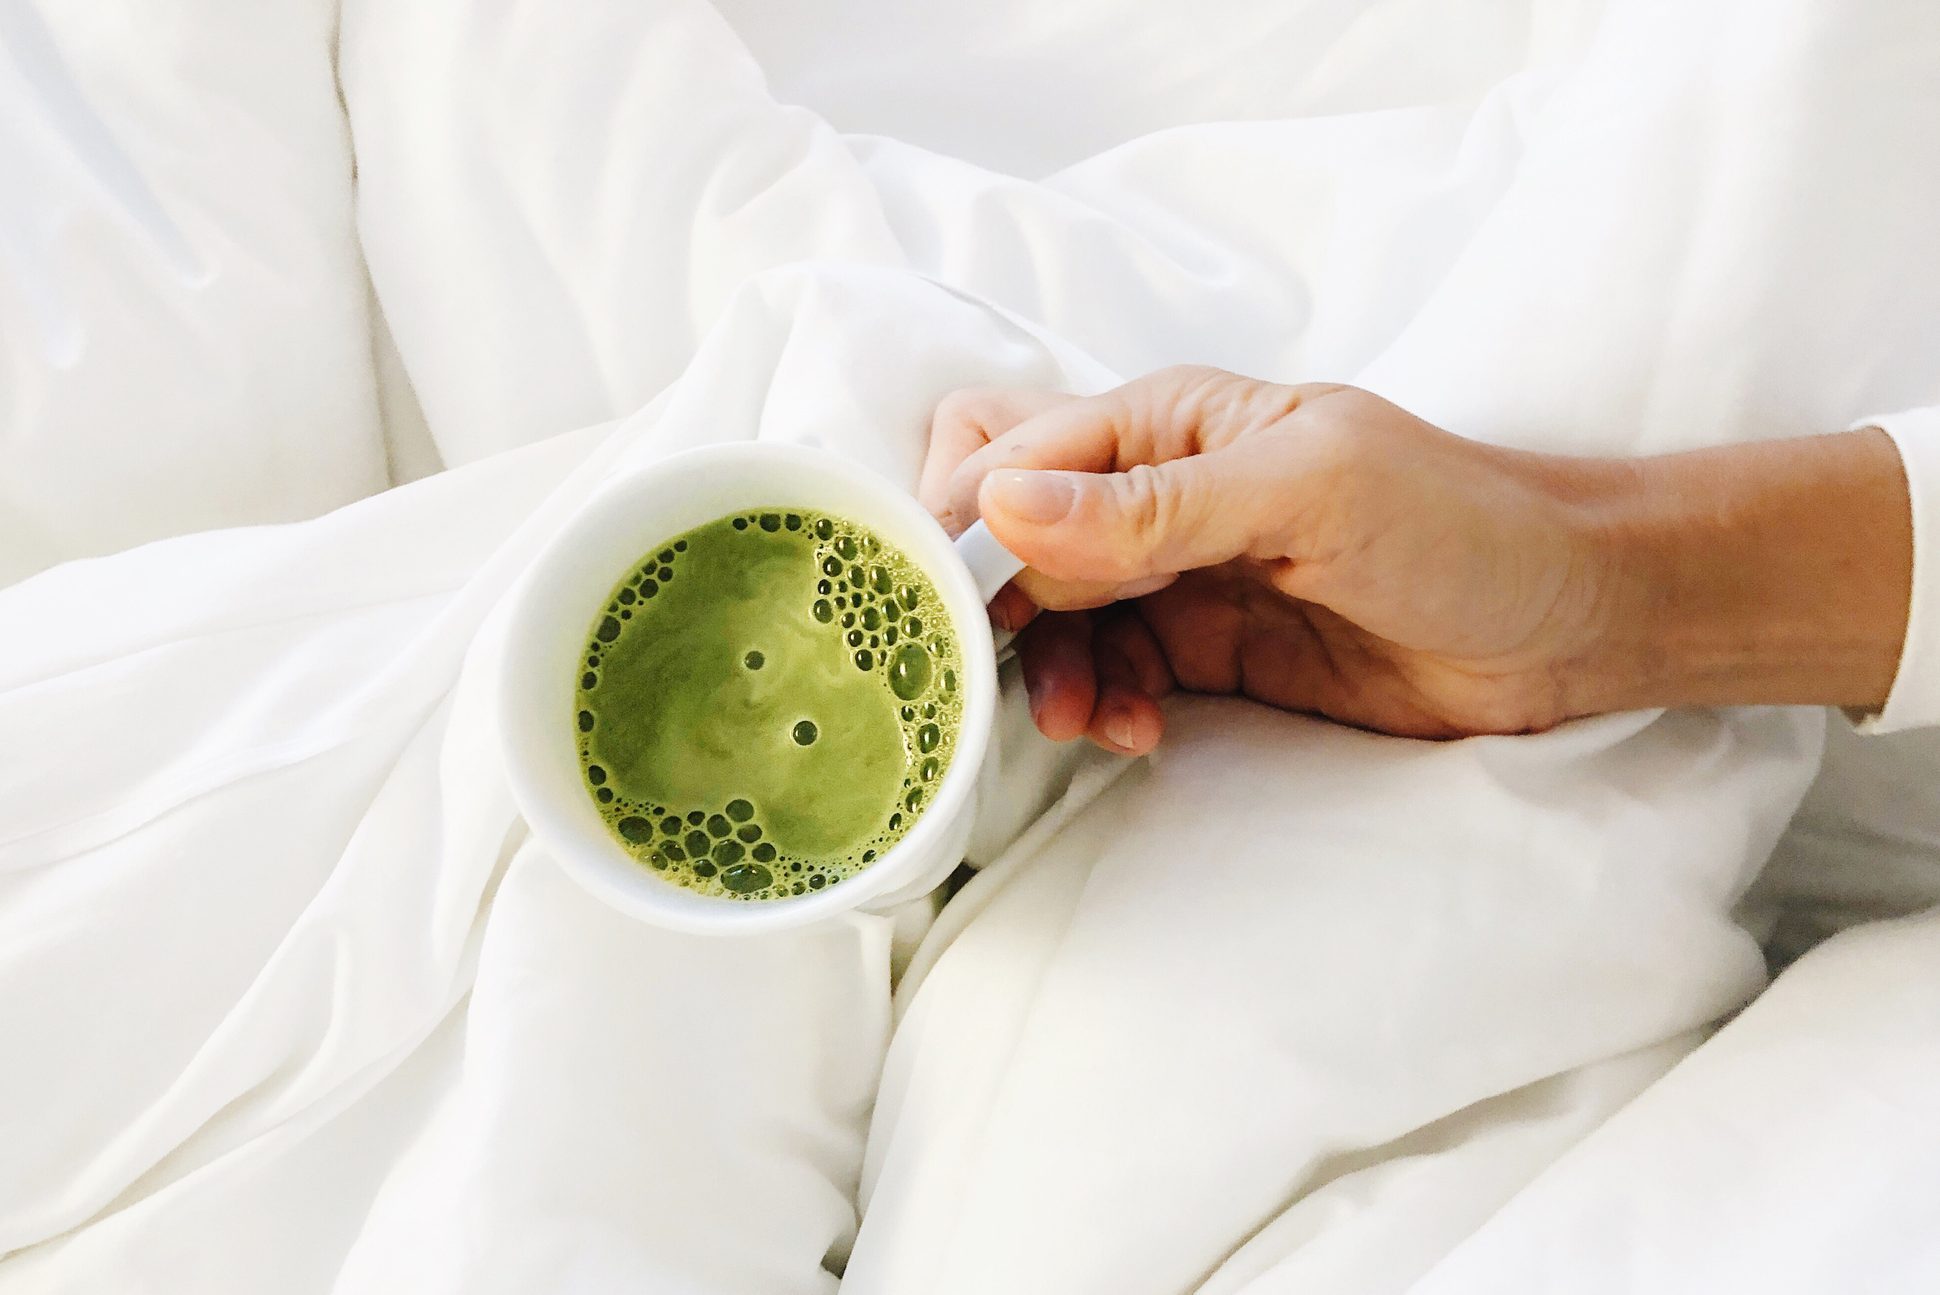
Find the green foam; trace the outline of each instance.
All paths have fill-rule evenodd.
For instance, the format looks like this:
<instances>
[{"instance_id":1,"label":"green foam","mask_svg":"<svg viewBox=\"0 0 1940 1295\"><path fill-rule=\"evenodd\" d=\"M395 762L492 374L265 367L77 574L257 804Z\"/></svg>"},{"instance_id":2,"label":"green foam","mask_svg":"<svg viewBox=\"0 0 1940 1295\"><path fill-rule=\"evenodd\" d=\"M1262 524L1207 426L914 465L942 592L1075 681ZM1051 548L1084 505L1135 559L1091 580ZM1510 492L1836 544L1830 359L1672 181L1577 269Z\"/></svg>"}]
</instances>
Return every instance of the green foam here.
<instances>
[{"instance_id":1,"label":"green foam","mask_svg":"<svg viewBox=\"0 0 1940 1295\"><path fill-rule=\"evenodd\" d=\"M614 837L645 865L679 885L732 899L772 899L818 890L865 868L911 829L920 803L953 751L962 708L955 687L958 646L931 581L914 563L861 525L802 509L764 508L735 513L663 542L620 578L590 625L573 708L585 781ZM872 629L918 605L931 615L929 639L857 648L829 609L828 576L847 581L847 605ZM926 702L924 719L902 713L914 697Z\"/></svg>"}]
</instances>

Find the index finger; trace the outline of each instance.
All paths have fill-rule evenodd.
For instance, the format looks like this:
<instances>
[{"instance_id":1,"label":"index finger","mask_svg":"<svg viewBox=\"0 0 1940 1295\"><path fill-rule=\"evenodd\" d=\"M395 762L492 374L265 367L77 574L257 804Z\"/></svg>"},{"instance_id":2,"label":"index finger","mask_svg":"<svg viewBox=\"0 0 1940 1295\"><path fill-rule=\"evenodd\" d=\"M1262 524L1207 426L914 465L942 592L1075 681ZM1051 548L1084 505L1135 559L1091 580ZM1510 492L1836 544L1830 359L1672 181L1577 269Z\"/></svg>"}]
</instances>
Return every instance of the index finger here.
<instances>
[{"instance_id":1,"label":"index finger","mask_svg":"<svg viewBox=\"0 0 1940 1295\"><path fill-rule=\"evenodd\" d=\"M1086 472L1110 472L1128 457L1137 460L1144 456L1122 388L1099 395L1065 400L1013 425L1008 431L975 448L958 463L944 486L945 510L966 522L979 516L978 497L983 479L998 468L1049 469Z\"/></svg>"},{"instance_id":2,"label":"index finger","mask_svg":"<svg viewBox=\"0 0 1940 1295\"><path fill-rule=\"evenodd\" d=\"M932 417L929 441L917 488L917 499L953 533L958 533L976 519L974 509L966 515L956 514L950 507L949 482L959 466L979 450L1037 414L1077 398L1057 392L992 388L969 388L950 393L938 405Z\"/></svg>"}]
</instances>

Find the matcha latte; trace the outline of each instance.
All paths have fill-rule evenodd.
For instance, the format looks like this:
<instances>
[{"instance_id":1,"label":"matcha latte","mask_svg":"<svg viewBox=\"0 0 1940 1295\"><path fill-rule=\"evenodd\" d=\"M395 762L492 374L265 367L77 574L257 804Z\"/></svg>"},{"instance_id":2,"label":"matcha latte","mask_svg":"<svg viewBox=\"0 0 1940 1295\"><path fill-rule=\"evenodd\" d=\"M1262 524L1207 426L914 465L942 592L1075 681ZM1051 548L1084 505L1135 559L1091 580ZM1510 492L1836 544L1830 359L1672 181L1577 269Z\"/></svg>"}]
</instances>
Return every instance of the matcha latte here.
<instances>
[{"instance_id":1,"label":"matcha latte","mask_svg":"<svg viewBox=\"0 0 1940 1295\"><path fill-rule=\"evenodd\" d=\"M859 524L805 509L758 509L732 514L669 539L619 581L592 622L579 664L574 716L583 781L612 834L641 865L692 891L732 899L779 899L821 890L865 868L907 834L933 794L954 752L962 711L959 646L935 586L911 560Z\"/></svg>"}]
</instances>

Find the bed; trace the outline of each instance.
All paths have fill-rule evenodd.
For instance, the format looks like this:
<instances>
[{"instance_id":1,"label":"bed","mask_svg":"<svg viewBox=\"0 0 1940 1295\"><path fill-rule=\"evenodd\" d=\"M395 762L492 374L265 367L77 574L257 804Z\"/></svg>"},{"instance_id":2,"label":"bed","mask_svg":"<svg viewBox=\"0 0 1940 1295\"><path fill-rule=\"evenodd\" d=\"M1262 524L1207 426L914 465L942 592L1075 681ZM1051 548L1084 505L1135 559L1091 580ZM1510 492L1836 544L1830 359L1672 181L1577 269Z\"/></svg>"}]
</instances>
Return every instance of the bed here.
<instances>
[{"instance_id":1,"label":"bed","mask_svg":"<svg viewBox=\"0 0 1940 1295\"><path fill-rule=\"evenodd\" d=\"M0 1041L0 1291L609 1291L903 1295L1926 1289L1939 1277L1940 745L1922 735L1861 740L1817 710L1612 715L1533 737L1411 743L1204 697L1178 701L1162 751L1139 763L1042 742L1008 681L967 883L951 897L767 940L710 941L643 928L577 890L518 821L499 769L492 696L504 596L544 538L617 475L688 446L755 437L818 445L912 484L934 402L972 383L1093 391L1171 362L1363 384L1466 436L1548 450L1622 454L1824 430L1940 397L1940 12L1913 5L1224 0L1220 5L784 6L765 0L368 0L67 6L0 0Z\"/></svg>"}]
</instances>

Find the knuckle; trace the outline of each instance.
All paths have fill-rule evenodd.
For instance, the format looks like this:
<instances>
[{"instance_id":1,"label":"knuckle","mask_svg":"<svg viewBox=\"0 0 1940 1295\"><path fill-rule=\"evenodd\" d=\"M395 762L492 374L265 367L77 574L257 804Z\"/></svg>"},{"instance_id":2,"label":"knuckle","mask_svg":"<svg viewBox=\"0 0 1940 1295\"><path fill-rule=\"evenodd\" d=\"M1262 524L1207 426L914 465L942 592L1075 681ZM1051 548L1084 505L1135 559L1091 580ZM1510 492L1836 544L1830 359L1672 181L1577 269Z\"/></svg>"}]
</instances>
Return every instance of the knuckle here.
<instances>
[{"instance_id":1,"label":"knuckle","mask_svg":"<svg viewBox=\"0 0 1940 1295\"><path fill-rule=\"evenodd\" d=\"M1206 452L1277 422L1298 407L1302 400L1301 389L1256 379L1211 366L1184 365L1160 371L1161 402L1153 418L1171 429L1171 454Z\"/></svg>"},{"instance_id":2,"label":"knuckle","mask_svg":"<svg viewBox=\"0 0 1940 1295\"><path fill-rule=\"evenodd\" d=\"M996 406L1001 393L996 388L974 387L954 390L944 396L938 403L932 415L932 426L961 425L982 426Z\"/></svg>"},{"instance_id":3,"label":"knuckle","mask_svg":"<svg viewBox=\"0 0 1940 1295\"><path fill-rule=\"evenodd\" d=\"M1187 394L1210 387L1215 387L1237 379L1237 375L1214 366L1195 364L1181 364L1164 367L1151 375L1150 381L1160 389L1178 395Z\"/></svg>"},{"instance_id":4,"label":"knuckle","mask_svg":"<svg viewBox=\"0 0 1940 1295\"><path fill-rule=\"evenodd\" d=\"M1114 510L1129 533L1143 543L1147 562L1164 566L1168 550L1196 526L1203 507L1196 484L1203 476L1175 463L1162 468L1140 463L1111 478Z\"/></svg>"},{"instance_id":5,"label":"knuckle","mask_svg":"<svg viewBox=\"0 0 1940 1295\"><path fill-rule=\"evenodd\" d=\"M1134 534L1149 537L1159 532L1161 523L1168 511L1160 473L1148 464L1135 464L1126 471L1110 478L1114 510L1124 526Z\"/></svg>"},{"instance_id":6,"label":"knuckle","mask_svg":"<svg viewBox=\"0 0 1940 1295\"><path fill-rule=\"evenodd\" d=\"M1222 369L1203 365L1178 365L1160 371L1157 381L1161 407L1175 425L1189 426L1215 413L1231 401L1236 390L1250 384L1249 380Z\"/></svg>"}]
</instances>

